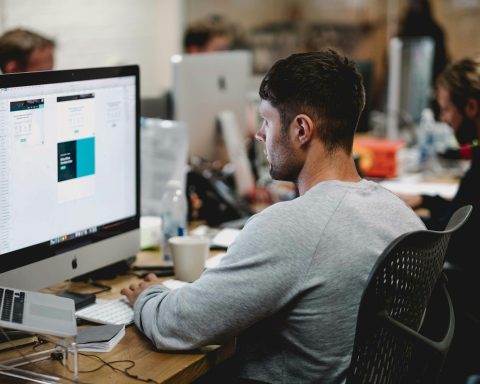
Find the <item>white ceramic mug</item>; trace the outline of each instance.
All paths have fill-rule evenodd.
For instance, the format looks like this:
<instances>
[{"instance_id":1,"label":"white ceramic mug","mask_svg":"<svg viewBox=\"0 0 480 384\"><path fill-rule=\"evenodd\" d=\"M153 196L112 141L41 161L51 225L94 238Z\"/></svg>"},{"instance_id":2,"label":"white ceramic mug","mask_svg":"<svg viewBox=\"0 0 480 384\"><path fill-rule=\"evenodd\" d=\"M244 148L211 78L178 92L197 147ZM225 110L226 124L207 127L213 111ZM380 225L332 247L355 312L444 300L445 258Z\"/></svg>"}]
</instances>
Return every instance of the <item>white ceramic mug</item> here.
<instances>
[{"instance_id":1,"label":"white ceramic mug","mask_svg":"<svg viewBox=\"0 0 480 384\"><path fill-rule=\"evenodd\" d=\"M208 238L204 237L190 236L177 236L169 239L169 243L172 255L172 257L175 274L176 279L188 282L192 282L198 278L203 273L208 255L210 242Z\"/></svg>"}]
</instances>

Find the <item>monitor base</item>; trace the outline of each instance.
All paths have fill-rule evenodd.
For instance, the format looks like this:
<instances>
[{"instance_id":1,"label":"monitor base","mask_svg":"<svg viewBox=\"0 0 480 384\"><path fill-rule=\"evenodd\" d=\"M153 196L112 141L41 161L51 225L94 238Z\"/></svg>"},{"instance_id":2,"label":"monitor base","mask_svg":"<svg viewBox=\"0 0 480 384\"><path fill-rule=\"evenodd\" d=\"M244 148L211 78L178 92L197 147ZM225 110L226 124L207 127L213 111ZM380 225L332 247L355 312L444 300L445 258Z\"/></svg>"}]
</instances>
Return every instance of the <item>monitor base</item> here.
<instances>
[{"instance_id":1,"label":"monitor base","mask_svg":"<svg viewBox=\"0 0 480 384\"><path fill-rule=\"evenodd\" d=\"M136 259L136 255L129 258L101 268L85 274L76 277L71 279L72 281L79 282L86 282L94 280L109 280L114 278L119 275L125 275L130 270L132 265Z\"/></svg>"}]
</instances>

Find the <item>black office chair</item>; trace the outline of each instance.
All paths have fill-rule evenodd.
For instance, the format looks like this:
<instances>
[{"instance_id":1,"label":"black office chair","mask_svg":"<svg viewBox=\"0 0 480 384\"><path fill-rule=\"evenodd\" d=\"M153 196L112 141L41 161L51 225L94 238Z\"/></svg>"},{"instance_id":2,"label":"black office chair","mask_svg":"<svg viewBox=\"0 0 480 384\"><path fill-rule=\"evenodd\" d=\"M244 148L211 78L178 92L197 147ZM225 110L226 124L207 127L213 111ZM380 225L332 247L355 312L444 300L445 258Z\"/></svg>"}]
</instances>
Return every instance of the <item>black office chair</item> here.
<instances>
[{"instance_id":1,"label":"black office chair","mask_svg":"<svg viewBox=\"0 0 480 384\"><path fill-rule=\"evenodd\" d=\"M382 254L372 270L360 303L352 357L347 377L347 383L422 383L437 382L453 336L455 322L452 304L446 288L442 268L450 236L466 222L472 210L472 206L466 206L456 210L444 231L421 230L404 234L393 241Z\"/></svg>"}]
</instances>

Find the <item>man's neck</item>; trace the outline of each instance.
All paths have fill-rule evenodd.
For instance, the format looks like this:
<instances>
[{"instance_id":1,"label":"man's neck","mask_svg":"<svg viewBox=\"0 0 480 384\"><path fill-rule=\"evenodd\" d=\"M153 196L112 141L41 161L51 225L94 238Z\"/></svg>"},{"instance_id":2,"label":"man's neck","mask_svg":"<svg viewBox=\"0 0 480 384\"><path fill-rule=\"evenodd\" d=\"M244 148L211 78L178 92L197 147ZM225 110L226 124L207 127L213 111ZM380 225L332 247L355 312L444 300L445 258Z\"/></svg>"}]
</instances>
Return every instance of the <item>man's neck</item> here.
<instances>
[{"instance_id":1,"label":"man's neck","mask_svg":"<svg viewBox=\"0 0 480 384\"><path fill-rule=\"evenodd\" d=\"M337 150L334 154L329 154L308 156L304 166L301 171L297 180L297 187L301 196L318 183L329 180L335 180L349 182L357 182L361 180L356 169L354 161L350 153L348 154L341 150Z\"/></svg>"}]
</instances>

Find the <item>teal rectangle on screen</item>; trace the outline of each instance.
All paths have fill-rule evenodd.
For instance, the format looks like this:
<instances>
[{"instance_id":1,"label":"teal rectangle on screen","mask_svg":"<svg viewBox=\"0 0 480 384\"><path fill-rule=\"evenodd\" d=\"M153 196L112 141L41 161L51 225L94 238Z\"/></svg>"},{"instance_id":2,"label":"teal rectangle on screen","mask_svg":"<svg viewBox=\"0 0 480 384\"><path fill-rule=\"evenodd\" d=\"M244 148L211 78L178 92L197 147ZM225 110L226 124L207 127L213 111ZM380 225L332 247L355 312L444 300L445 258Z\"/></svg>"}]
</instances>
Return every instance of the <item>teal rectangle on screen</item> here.
<instances>
[{"instance_id":1,"label":"teal rectangle on screen","mask_svg":"<svg viewBox=\"0 0 480 384\"><path fill-rule=\"evenodd\" d=\"M77 159L77 177L92 175L95 173L95 140L94 136L89 138L81 139L76 141Z\"/></svg>"}]
</instances>

